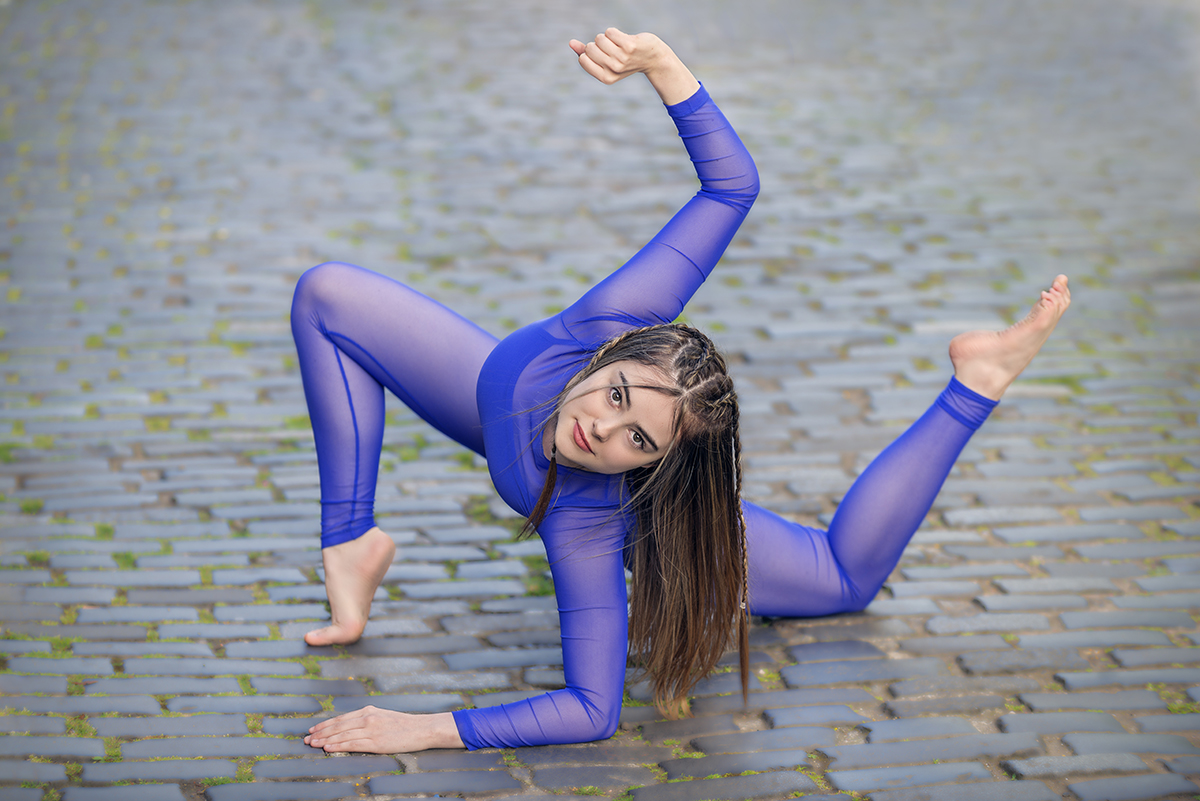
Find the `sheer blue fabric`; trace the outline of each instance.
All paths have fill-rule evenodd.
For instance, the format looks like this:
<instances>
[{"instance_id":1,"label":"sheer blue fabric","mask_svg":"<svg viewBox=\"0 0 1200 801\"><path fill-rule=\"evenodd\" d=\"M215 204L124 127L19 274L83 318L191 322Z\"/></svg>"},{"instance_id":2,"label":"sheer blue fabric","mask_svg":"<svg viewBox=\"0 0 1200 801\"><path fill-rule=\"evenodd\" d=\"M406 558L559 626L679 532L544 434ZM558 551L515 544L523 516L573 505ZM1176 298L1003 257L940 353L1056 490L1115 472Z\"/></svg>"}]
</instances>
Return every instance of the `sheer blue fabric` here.
<instances>
[{"instance_id":1,"label":"sheer blue fabric","mask_svg":"<svg viewBox=\"0 0 1200 801\"><path fill-rule=\"evenodd\" d=\"M383 431L383 388L391 390L427 422L486 458L497 492L516 511L528 515L537 501L548 467L539 439L551 402L601 343L629 328L673 321L718 261L758 194L758 179L753 160L703 87L689 101L668 107L697 172L702 188L642 251L563 312L499 340L436 302L388 278L348 264L328 263L304 273L296 290L291 319L320 465L323 547L354 539L374 525L372 505ZM866 469L843 499L828 531L797 525L751 503L743 503L748 529L752 613L761 615L810 616L862 609L875 595L928 510L965 442L995 404L952 381L929 411ZM627 656L627 604L622 553L629 525L620 508L622 478L559 467L555 500L538 532L546 546L559 606L566 688L518 702L453 713L460 735L469 748L579 742L610 737L618 725Z\"/></svg>"}]
</instances>

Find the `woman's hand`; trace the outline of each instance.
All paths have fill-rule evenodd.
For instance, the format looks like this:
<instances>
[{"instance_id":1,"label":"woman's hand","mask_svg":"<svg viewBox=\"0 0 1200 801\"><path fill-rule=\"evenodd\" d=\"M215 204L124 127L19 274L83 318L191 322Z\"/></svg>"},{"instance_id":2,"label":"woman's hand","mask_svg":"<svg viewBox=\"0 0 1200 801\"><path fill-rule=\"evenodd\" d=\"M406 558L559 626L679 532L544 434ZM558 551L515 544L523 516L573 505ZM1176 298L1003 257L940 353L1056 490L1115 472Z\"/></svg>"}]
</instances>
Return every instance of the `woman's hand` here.
<instances>
[{"instance_id":1,"label":"woman's hand","mask_svg":"<svg viewBox=\"0 0 1200 801\"><path fill-rule=\"evenodd\" d=\"M303 742L309 745L330 752L354 752L388 754L413 752L434 748L464 748L451 714L414 715L368 706L359 710L326 720L311 727Z\"/></svg>"},{"instance_id":2,"label":"woman's hand","mask_svg":"<svg viewBox=\"0 0 1200 801\"><path fill-rule=\"evenodd\" d=\"M699 83L672 50L658 37L651 33L631 35L614 28L608 28L605 32L596 36L594 41L586 43L573 39L568 44L579 58L580 66L603 83L610 85L630 75L644 72L666 105L672 105L688 99L699 87Z\"/></svg>"}]
</instances>

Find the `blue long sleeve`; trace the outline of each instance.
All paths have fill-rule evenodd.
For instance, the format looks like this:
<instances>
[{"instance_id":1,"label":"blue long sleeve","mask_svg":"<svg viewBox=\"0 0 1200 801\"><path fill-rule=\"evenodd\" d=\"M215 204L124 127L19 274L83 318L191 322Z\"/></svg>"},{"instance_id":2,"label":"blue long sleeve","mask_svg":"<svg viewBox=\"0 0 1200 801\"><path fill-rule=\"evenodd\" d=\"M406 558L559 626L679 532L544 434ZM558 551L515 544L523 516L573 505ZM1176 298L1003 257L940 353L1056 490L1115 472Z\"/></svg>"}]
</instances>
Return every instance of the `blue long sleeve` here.
<instances>
[{"instance_id":1,"label":"blue long sleeve","mask_svg":"<svg viewBox=\"0 0 1200 801\"><path fill-rule=\"evenodd\" d=\"M672 321L715 266L757 196L758 180L753 160L703 87L686 102L667 107L698 173L702 188L642 250L561 314L515 332L497 345L483 367L477 388L487 461L498 492L517 512L530 513L542 486L549 464L541 452L540 431L554 398L600 343L631 327ZM604 738L616 731L622 699L627 651L627 609L622 550L628 526L621 510L621 478L560 468L556 499L538 532L547 548L559 607L566 688L515 703L454 713L460 734L469 748L577 742Z\"/></svg>"}]
</instances>

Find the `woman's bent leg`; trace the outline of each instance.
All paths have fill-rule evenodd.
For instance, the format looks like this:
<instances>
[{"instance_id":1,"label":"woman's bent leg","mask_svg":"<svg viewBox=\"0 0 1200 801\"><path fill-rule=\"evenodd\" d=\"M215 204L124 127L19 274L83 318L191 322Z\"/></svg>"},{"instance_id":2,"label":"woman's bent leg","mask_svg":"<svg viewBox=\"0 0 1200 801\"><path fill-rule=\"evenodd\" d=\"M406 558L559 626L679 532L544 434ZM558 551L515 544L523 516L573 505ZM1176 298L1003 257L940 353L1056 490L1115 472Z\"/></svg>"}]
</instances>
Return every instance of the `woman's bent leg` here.
<instances>
[{"instance_id":1,"label":"woman's bent leg","mask_svg":"<svg viewBox=\"0 0 1200 801\"><path fill-rule=\"evenodd\" d=\"M311 644L354 641L361 634L371 598L395 551L390 539L374 525L373 505L384 426L383 388L389 389L425 420L469 449L483 453L475 386L483 363L497 339L442 305L389 278L352 265L329 262L307 271L298 282L292 308L291 322L317 451L322 501L322 535L327 583L336 631Z\"/></svg>"},{"instance_id":2,"label":"woman's bent leg","mask_svg":"<svg viewBox=\"0 0 1200 801\"><path fill-rule=\"evenodd\" d=\"M746 508L750 561L750 594L753 614L784 616L813 616L861 609L874 597L926 515L964 445L996 404L953 380L930 409L870 464L843 498L827 532L791 523L747 503Z\"/></svg>"},{"instance_id":3,"label":"woman's bent leg","mask_svg":"<svg viewBox=\"0 0 1200 801\"><path fill-rule=\"evenodd\" d=\"M1043 345L1071 300L1066 277L1059 275L1026 318L1003 332L970 332L955 338L949 348L956 375L934 404L918 421L873 461L843 498L827 532L794 524L750 504L745 504L749 548L751 609L756 615L809 616L863 609L877 593L930 508L962 448L1006 390Z\"/></svg>"}]
</instances>

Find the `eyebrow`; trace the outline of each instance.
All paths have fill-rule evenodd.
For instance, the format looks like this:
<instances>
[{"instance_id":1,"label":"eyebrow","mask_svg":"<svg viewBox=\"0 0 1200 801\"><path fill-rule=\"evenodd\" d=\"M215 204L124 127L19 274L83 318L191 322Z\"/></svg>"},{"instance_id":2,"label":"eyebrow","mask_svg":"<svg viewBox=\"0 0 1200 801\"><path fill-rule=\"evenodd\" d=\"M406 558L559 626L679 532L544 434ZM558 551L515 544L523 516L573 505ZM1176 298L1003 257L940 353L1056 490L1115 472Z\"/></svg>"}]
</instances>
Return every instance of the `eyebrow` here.
<instances>
[{"instance_id":1,"label":"eyebrow","mask_svg":"<svg viewBox=\"0 0 1200 801\"><path fill-rule=\"evenodd\" d=\"M631 408L632 404L629 385L624 372L619 370L618 374L621 380L625 401L627 406ZM649 444L654 452L659 448L653 438L639 425L634 427L637 431Z\"/></svg>"}]
</instances>

